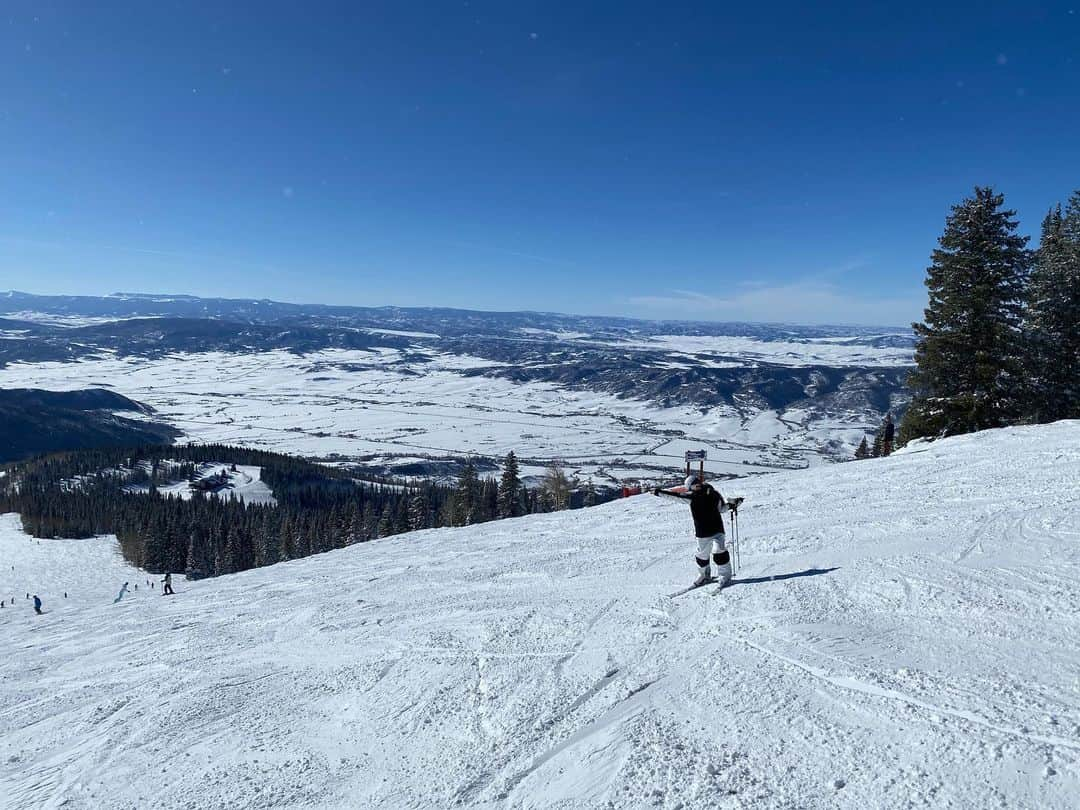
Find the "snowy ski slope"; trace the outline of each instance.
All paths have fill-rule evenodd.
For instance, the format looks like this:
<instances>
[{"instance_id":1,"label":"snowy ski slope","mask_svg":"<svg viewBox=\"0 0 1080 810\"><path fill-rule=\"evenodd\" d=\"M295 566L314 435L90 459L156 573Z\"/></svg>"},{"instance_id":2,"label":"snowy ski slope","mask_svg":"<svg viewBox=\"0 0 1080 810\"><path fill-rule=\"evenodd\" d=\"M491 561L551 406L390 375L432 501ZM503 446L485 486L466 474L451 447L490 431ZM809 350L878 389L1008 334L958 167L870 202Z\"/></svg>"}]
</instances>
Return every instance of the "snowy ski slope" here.
<instances>
[{"instance_id":1,"label":"snowy ski slope","mask_svg":"<svg viewBox=\"0 0 1080 810\"><path fill-rule=\"evenodd\" d=\"M587 510L410 534L217 580L177 583L177 597L138 594L112 605L121 576L110 540L29 542L8 516L0 525L0 588L41 592L50 613L35 617L24 599L0 613L0 798L1 807L328 808L855 808L940 807L1076 808L1080 782L1080 422L957 437L892 457L730 482L725 492L744 495L742 570L728 591L701 589L674 600L666 596L693 577L688 511L683 503L644 495Z\"/></svg>"}]
</instances>

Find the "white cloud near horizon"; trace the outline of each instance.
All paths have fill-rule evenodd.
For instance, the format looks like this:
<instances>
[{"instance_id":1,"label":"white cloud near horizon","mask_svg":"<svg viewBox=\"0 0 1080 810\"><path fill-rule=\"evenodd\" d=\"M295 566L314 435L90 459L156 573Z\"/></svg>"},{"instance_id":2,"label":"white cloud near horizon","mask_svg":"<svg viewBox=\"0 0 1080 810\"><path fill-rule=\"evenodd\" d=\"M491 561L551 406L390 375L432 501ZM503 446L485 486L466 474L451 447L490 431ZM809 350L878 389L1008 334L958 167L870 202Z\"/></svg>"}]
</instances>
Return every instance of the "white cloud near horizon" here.
<instances>
[{"instance_id":1,"label":"white cloud near horizon","mask_svg":"<svg viewBox=\"0 0 1080 810\"><path fill-rule=\"evenodd\" d=\"M661 294L628 297L623 303L636 318L661 319L761 322L778 322L810 324L863 325L905 327L921 319L926 302L924 292L913 290L907 296L883 297L863 297L830 283L817 280L806 280L778 285L768 285L755 283L741 284L726 290L724 295L715 295L689 290L673 289Z\"/></svg>"}]
</instances>

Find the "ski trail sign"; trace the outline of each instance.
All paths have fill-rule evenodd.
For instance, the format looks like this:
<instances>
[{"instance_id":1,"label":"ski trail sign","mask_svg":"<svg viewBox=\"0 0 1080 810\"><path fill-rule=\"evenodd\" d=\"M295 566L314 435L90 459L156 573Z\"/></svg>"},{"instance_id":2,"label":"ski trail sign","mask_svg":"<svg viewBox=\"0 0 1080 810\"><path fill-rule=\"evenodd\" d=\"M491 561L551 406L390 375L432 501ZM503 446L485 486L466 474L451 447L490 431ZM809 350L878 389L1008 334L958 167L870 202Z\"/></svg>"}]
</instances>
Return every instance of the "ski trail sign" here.
<instances>
[{"instance_id":1,"label":"ski trail sign","mask_svg":"<svg viewBox=\"0 0 1080 810\"><path fill-rule=\"evenodd\" d=\"M691 465L693 461L698 461L698 479L704 482L704 464L707 457L707 452L704 448L699 450L689 450L685 452L685 474L688 478L691 473Z\"/></svg>"}]
</instances>

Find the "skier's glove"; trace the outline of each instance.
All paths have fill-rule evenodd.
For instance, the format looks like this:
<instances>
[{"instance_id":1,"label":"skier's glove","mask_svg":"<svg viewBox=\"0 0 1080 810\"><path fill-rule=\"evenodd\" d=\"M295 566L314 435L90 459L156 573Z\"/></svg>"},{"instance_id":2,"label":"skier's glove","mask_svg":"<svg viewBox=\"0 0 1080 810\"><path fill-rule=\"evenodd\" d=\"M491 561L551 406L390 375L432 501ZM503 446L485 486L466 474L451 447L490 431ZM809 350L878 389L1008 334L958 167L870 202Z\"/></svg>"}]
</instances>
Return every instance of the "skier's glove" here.
<instances>
[{"instance_id":1,"label":"skier's glove","mask_svg":"<svg viewBox=\"0 0 1080 810\"><path fill-rule=\"evenodd\" d=\"M744 497L738 497L727 501L730 510L737 510L744 501Z\"/></svg>"}]
</instances>

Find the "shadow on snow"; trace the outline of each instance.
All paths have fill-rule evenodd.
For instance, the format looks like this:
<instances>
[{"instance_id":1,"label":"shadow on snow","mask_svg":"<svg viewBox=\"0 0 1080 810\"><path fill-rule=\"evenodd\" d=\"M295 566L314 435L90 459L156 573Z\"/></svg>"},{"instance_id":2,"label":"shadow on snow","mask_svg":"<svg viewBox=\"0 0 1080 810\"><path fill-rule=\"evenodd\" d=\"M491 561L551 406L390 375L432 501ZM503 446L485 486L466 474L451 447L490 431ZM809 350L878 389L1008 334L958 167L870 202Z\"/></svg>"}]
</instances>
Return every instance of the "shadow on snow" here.
<instances>
[{"instance_id":1,"label":"shadow on snow","mask_svg":"<svg viewBox=\"0 0 1080 810\"><path fill-rule=\"evenodd\" d=\"M773 575L750 578L737 578L732 580L727 587L743 584L754 584L785 580L804 577L815 576L829 573L838 569L838 567L832 567L828 568L813 568L791 573Z\"/></svg>"}]
</instances>

